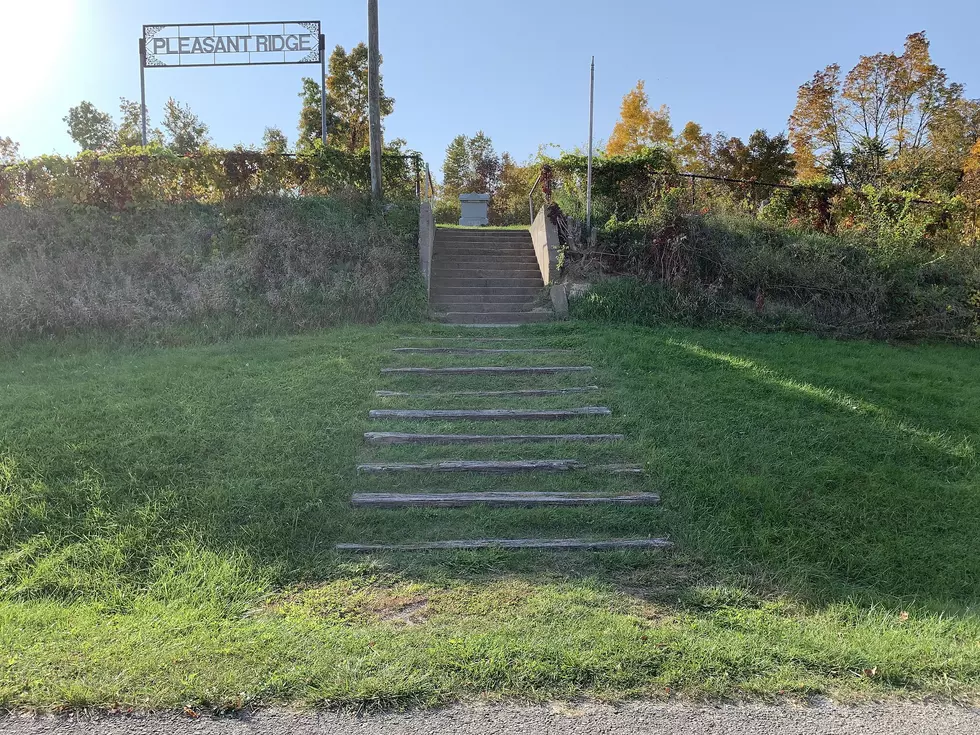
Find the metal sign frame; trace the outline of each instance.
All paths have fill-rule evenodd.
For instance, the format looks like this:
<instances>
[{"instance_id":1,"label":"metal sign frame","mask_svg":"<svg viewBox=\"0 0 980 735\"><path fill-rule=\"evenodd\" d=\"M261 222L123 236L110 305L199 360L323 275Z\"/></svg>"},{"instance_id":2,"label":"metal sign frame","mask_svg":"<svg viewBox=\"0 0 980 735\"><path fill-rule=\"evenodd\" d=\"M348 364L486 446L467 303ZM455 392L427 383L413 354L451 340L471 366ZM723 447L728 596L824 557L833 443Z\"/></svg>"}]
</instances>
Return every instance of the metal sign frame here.
<instances>
[{"instance_id":1,"label":"metal sign frame","mask_svg":"<svg viewBox=\"0 0 980 735\"><path fill-rule=\"evenodd\" d=\"M142 144L144 148L148 145L145 72L147 68L158 69L248 66L273 66L319 64L321 68L321 111L322 141L325 146L327 138L326 111L326 47L321 21L273 21L161 24L143 24L143 35L139 38ZM317 47L296 49L249 50L247 39L244 52L237 45L234 54L249 53L250 60L222 63L217 61L218 52L183 52L178 40L178 59L185 55L211 55L215 60L211 63L181 63L171 64L162 62L155 53L147 51L148 42L156 38L161 31L175 27L179 33L181 28L212 28L212 35L193 38L234 38L238 39L261 38L264 34L252 34L252 27L282 26L283 34L269 34L266 38L297 36L301 34L285 34L285 25L302 26L309 31L308 35L315 35L318 39ZM244 27L250 32L244 35L226 36L213 33L216 27ZM277 53L283 53L283 61L250 61L252 53ZM286 60L286 54L290 52L297 53L308 50L307 56L297 60ZM187 38L179 35L178 39Z\"/></svg>"}]
</instances>

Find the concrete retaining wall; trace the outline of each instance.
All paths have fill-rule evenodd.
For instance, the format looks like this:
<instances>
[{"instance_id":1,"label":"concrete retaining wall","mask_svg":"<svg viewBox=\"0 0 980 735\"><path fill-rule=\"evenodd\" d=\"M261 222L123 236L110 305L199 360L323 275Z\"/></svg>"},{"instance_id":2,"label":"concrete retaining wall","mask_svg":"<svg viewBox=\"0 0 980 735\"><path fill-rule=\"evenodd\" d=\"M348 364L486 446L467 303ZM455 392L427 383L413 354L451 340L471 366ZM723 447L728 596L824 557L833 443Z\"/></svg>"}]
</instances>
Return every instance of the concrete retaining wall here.
<instances>
[{"instance_id":1,"label":"concrete retaining wall","mask_svg":"<svg viewBox=\"0 0 980 735\"><path fill-rule=\"evenodd\" d=\"M420 267L424 277L428 295L431 281L431 266L435 236L435 225L433 209L431 203L423 201L420 205L419 232L419 251Z\"/></svg>"}]
</instances>

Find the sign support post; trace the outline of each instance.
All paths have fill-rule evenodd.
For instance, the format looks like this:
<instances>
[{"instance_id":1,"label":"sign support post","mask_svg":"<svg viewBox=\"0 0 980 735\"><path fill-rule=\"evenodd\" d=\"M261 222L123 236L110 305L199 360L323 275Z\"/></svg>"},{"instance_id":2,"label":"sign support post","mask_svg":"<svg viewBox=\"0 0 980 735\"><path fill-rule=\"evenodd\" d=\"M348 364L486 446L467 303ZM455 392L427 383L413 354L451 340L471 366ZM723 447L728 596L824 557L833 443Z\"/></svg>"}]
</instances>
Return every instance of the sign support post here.
<instances>
[{"instance_id":1,"label":"sign support post","mask_svg":"<svg viewBox=\"0 0 980 735\"><path fill-rule=\"evenodd\" d=\"M139 38L140 67L141 103L141 133L142 147L146 148L148 144L147 123L146 91L145 78L146 56L146 47L144 38Z\"/></svg>"},{"instance_id":2,"label":"sign support post","mask_svg":"<svg viewBox=\"0 0 980 735\"><path fill-rule=\"evenodd\" d=\"M319 43L321 66L321 140L325 149L327 145L327 137L328 133L327 126L327 98L326 75L327 71L326 54L326 40L324 34L320 34Z\"/></svg>"}]
</instances>

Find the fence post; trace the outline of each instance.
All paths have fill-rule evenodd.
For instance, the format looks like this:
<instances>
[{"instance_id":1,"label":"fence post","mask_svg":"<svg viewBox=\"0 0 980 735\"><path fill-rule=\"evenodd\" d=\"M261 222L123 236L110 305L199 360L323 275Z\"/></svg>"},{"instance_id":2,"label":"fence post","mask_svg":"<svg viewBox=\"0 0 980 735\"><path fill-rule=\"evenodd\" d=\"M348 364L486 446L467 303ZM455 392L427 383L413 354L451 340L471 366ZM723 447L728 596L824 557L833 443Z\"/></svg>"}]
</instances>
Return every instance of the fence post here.
<instances>
[{"instance_id":1,"label":"fence post","mask_svg":"<svg viewBox=\"0 0 980 735\"><path fill-rule=\"evenodd\" d=\"M694 175L692 175L690 181L691 179L691 202L692 208L696 207L696 179Z\"/></svg>"}]
</instances>

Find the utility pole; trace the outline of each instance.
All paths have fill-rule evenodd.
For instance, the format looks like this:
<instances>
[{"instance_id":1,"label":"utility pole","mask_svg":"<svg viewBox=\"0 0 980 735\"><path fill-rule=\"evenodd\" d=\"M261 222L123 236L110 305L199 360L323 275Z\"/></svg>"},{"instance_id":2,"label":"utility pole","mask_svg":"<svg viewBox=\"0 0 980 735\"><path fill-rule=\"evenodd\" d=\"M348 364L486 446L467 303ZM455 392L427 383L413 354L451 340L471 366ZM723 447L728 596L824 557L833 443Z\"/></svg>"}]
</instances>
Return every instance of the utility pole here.
<instances>
[{"instance_id":1,"label":"utility pole","mask_svg":"<svg viewBox=\"0 0 980 735\"><path fill-rule=\"evenodd\" d=\"M369 117L370 139L370 157L372 196L376 202L380 202L383 196L381 159L382 155L381 98L379 35L378 0L368 0L369 44Z\"/></svg>"},{"instance_id":2,"label":"utility pole","mask_svg":"<svg viewBox=\"0 0 980 735\"><path fill-rule=\"evenodd\" d=\"M593 172L593 150L594 128L594 98L595 76L595 58L593 55L591 66L590 89L590 109L589 132L587 177L586 228L586 233L591 236L592 222L592 194Z\"/></svg>"}]
</instances>

